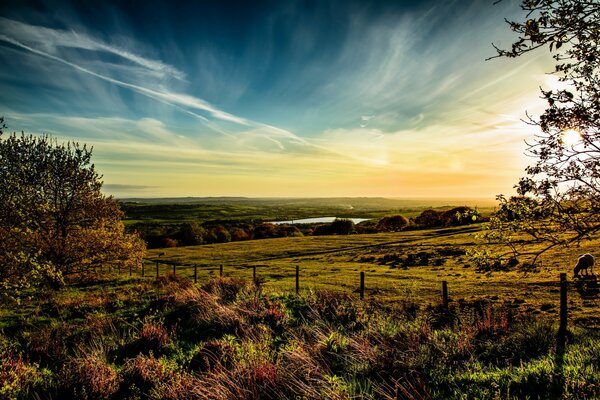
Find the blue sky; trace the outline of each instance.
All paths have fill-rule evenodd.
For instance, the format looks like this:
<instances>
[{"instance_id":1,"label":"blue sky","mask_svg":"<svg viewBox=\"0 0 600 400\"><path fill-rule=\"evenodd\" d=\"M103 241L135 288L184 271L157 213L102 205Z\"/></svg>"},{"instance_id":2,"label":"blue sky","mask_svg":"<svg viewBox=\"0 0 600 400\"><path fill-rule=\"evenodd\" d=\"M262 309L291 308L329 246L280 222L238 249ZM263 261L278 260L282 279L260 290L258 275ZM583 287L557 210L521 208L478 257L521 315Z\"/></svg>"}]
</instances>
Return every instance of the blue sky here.
<instances>
[{"instance_id":1,"label":"blue sky","mask_svg":"<svg viewBox=\"0 0 600 400\"><path fill-rule=\"evenodd\" d=\"M32 2L8 0L0 5L0 114L5 116L10 130L52 134L61 140L75 140L93 145L95 165L104 176L106 192L119 196L290 196L489 197L510 191L525 167L523 140L536 133L519 119L540 110L539 86L554 86L548 54L540 53L516 60L500 59L484 61L495 53L491 43L508 47L513 38L503 18L522 18L517 1L506 0L494 6L493 0L360 2L345 1L201 2Z\"/></svg>"}]
</instances>

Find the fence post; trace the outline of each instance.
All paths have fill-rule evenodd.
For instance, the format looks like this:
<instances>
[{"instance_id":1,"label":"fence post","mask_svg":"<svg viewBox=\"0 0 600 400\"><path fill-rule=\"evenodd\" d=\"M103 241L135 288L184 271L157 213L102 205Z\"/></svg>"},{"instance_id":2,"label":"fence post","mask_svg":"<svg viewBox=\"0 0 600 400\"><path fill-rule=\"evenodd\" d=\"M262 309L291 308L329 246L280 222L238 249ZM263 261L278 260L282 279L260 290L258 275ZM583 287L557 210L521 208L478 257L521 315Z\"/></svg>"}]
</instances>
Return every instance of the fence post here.
<instances>
[{"instance_id":1,"label":"fence post","mask_svg":"<svg viewBox=\"0 0 600 400\"><path fill-rule=\"evenodd\" d=\"M224 277L223 276L223 264L220 264L219 273L220 278Z\"/></svg>"},{"instance_id":2,"label":"fence post","mask_svg":"<svg viewBox=\"0 0 600 400\"><path fill-rule=\"evenodd\" d=\"M256 267L254 264L253 269L253 281L256 285Z\"/></svg>"},{"instance_id":3,"label":"fence post","mask_svg":"<svg viewBox=\"0 0 600 400\"><path fill-rule=\"evenodd\" d=\"M360 290L359 288L360 298L361 300L364 299L364 289L365 275L364 271L361 271L360 274Z\"/></svg>"},{"instance_id":4,"label":"fence post","mask_svg":"<svg viewBox=\"0 0 600 400\"><path fill-rule=\"evenodd\" d=\"M299 272L300 268L299 265L296 265L296 272L295 289L296 295L300 294L299 293L300 288L299 277Z\"/></svg>"},{"instance_id":5,"label":"fence post","mask_svg":"<svg viewBox=\"0 0 600 400\"><path fill-rule=\"evenodd\" d=\"M129 268L129 275L131 278L132 274L132 267L130 263Z\"/></svg>"},{"instance_id":6,"label":"fence post","mask_svg":"<svg viewBox=\"0 0 600 400\"><path fill-rule=\"evenodd\" d=\"M159 261L156 261L156 279L159 279Z\"/></svg>"},{"instance_id":7,"label":"fence post","mask_svg":"<svg viewBox=\"0 0 600 400\"><path fill-rule=\"evenodd\" d=\"M194 264L194 283L197 283L197 264Z\"/></svg>"},{"instance_id":8,"label":"fence post","mask_svg":"<svg viewBox=\"0 0 600 400\"><path fill-rule=\"evenodd\" d=\"M568 288L567 273L560 273L560 323L558 335L558 344L564 346L566 340L567 328L568 315L567 298L567 292Z\"/></svg>"},{"instance_id":9,"label":"fence post","mask_svg":"<svg viewBox=\"0 0 600 400\"><path fill-rule=\"evenodd\" d=\"M173 275L176 275L176 264L173 264Z\"/></svg>"},{"instance_id":10,"label":"fence post","mask_svg":"<svg viewBox=\"0 0 600 400\"><path fill-rule=\"evenodd\" d=\"M442 281L442 303L444 308L448 308L448 290L447 281Z\"/></svg>"},{"instance_id":11,"label":"fence post","mask_svg":"<svg viewBox=\"0 0 600 400\"><path fill-rule=\"evenodd\" d=\"M145 275L145 264L142 260L142 264L141 268L143 269L141 269L142 277L146 276Z\"/></svg>"}]
</instances>

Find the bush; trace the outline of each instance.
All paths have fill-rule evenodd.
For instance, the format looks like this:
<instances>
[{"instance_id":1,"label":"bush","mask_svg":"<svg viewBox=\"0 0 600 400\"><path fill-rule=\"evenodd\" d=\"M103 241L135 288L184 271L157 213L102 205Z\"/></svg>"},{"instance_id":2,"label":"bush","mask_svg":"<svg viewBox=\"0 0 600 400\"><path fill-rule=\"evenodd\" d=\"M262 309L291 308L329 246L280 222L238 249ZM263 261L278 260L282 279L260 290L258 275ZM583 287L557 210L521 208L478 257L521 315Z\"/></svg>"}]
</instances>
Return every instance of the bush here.
<instances>
[{"instance_id":1,"label":"bush","mask_svg":"<svg viewBox=\"0 0 600 400\"><path fill-rule=\"evenodd\" d=\"M173 248L178 246L178 241L176 240L171 238L165 237L166 238L162 238L162 247L167 248Z\"/></svg>"},{"instance_id":2,"label":"bush","mask_svg":"<svg viewBox=\"0 0 600 400\"><path fill-rule=\"evenodd\" d=\"M24 361L22 356L10 351L5 350L0 350L0 398L5 399L28 398L32 397L31 394L37 391L44 393L44 388L51 382L51 373L47 370L40 370L37 364L31 364Z\"/></svg>"},{"instance_id":3,"label":"bush","mask_svg":"<svg viewBox=\"0 0 600 400\"><path fill-rule=\"evenodd\" d=\"M401 215L397 215L395 216L387 216L380 219L376 227L377 231L384 232L397 232L401 231L408 226L409 226L410 222L407 218Z\"/></svg>"},{"instance_id":4,"label":"bush","mask_svg":"<svg viewBox=\"0 0 600 400\"><path fill-rule=\"evenodd\" d=\"M120 382L117 372L104 358L97 355L90 355L80 358L75 358L70 360L62 370L60 382L63 389L67 394L82 399L109 399L117 392Z\"/></svg>"},{"instance_id":5,"label":"bush","mask_svg":"<svg viewBox=\"0 0 600 400\"><path fill-rule=\"evenodd\" d=\"M441 218L442 212L440 212L435 210L429 209L424 211L418 216L414 220L417 225L424 227L434 227L441 226L443 223Z\"/></svg>"},{"instance_id":6,"label":"bush","mask_svg":"<svg viewBox=\"0 0 600 400\"><path fill-rule=\"evenodd\" d=\"M181 244L185 246L194 245L200 245L204 243L204 238L206 234L206 230L197 223L187 223L181 225L180 232L179 232Z\"/></svg>"},{"instance_id":7,"label":"bush","mask_svg":"<svg viewBox=\"0 0 600 400\"><path fill-rule=\"evenodd\" d=\"M231 241L242 241L249 240L250 236L244 229L235 227L237 228L232 228L230 231L231 237Z\"/></svg>"}]
</instances>

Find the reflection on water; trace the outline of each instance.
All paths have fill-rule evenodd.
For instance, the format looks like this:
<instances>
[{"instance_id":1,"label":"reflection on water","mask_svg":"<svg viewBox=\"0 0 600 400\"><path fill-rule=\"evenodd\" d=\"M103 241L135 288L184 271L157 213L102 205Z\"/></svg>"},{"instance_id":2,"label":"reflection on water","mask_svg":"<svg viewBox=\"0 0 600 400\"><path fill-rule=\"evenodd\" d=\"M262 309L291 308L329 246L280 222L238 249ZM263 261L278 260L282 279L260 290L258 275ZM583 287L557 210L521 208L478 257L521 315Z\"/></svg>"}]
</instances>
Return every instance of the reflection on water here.
<instances>
[{"instance_id":1,"label":"reflection on water","mask_svg":"<svg viewBox=\"0 0 600 400\"><path fill-rule=\"evenodd\" d=\"M330 223L334 221L337 217L318 217L316 218L309 218L293 220L281 221L273 221L269 223L276 224L301 224L324 223ZM366 218L343 218L348 219L357 224L364 221L369 220Z\"/></svg>"}]
</instances>

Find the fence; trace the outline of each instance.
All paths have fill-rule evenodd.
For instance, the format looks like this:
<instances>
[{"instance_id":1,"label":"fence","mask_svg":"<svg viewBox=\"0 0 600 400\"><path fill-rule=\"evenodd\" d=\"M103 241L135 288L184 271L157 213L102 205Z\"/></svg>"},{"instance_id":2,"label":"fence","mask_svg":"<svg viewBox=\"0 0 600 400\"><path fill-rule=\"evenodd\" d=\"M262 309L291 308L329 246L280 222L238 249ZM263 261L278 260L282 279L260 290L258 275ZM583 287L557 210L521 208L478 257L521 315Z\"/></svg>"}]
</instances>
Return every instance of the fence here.
<instances>
[{"instance_id":1,"label":"fence","mask_svg":"<svg viewBox=\"0 0 600 400\"><path fill-rule=\"evenodd\" d=\"M148 277L153 276L156 280L162 275L170 274L187 276L198 284L198 271L201 267L196 264L188 264L156 259L144 259L140 272L142 277ZM559 282L560 286L560 320L558 333L559 345L564 345L567 334L568 314L568 306L567 302L568 292L568 282L566 273L561 273ZM241 266L231 267L231 271L236 277L250 279L250 270L253 282L264 281L257 270L268 267L268 265L252 265L248 266ZM441 289L438 295L442 307L448 309L450 304L448 281L442 279L441 283ZM367 277L365 271L360 271L358 275L358 288L352 291L356 292L361 300L365 298L365 290L367 286L366 279ZM226 271L223 264L219 264L218 269L214 266L202 266L204 272L208 271L214 278L218 270L218 277L224 277ZM295 281L294 290L295 294L299 294L301 289L301 270L300 265L296 265L295 270L294 283ZM149 274L146 265L152 265L154 270ZM328 278L330 283L335 285L337 281L333 278ZM128 272L129 276L133 276L134 271L130 267ZM340 286L353 286L344 281ZM109 265L108 270L109 273L114 272ZM117 273L122 274L123 270L118 268ZM102 272L102 266L99 271Z\"/></svg>"}]
</instances>

